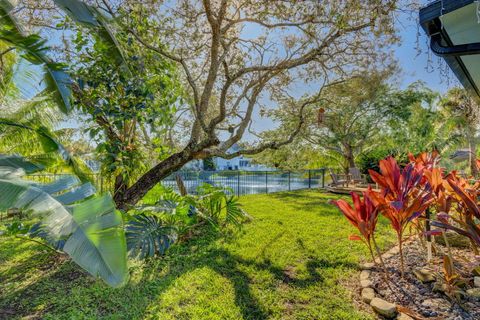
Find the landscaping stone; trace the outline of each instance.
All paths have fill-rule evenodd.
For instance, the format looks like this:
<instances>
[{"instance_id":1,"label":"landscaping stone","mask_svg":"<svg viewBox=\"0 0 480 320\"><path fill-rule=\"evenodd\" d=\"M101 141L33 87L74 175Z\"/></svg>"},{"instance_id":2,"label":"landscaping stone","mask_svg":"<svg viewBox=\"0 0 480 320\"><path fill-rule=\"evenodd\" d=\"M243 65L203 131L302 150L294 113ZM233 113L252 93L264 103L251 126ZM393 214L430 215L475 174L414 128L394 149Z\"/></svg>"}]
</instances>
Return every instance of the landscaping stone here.
<instances>
[{"instance_id":1,"label":"landscaping stone","mask_svg":"<svg viewBox=\"0 0 480 320\"><path fill-rule=\"evenodd\" d=\"M444 299L440 298L435 298L433 299L427 299L422 302L422 306L432 308L432 309L447 310L450 308L450 303Z\"/></svg>"},{"instance_id":2,"label":"landscaping stone","mask_svg":"<svg viewBox=\"0 0 480 320\"><path fill-rule=\"evenodd\" d=\"M451 247L466 248L470 247L471 243L469 239L466 237L458 234L454 232L446 232L445 234L448 242ZM443 235L438 235L440 236L435 236L435 242L441 245L446 246L445 241Z\"/></svg>"},{"instance_id":3,"label":"landscaping stone","mask_svg":"<svg viewBox=\"0 0 480 320\"><path fill-rule=\"evenodd\" d=\"M360 284L362 288L367 288L372 286L372 284L373 284L371 280L362 280L361 279Z\"/></svg>"},{"instance_id":4,"label":"landscaping stone","mask_svg":"<svg viewBox=\"0 0 480 320\"><path fill-rule=\"evenodd\" d=\"M479 276L475 276L477 277L474 277L474 286L476 287L480 287L480 278Z\"/></svg>"},{"instance_id":5,"label":"landscaping stone","mask_svg":"<svg viewBox=\"0 0 480 320\"><path fill-rule=\"evenodd\" d=\"M468 296L478 299L480 298L480 288L471 288L473 289L468 289L466 292Z\"/></svg>"},{"instance_id":6,"label":"landscaping stone","mask_svg":"<svg viewBox=\"0 0 480 320\"><path fill-rule=\"evenodd\" d=\"M363 270L360 274L360 280L365 280L369 279L370 275L371 272L368 270Z\"/></svg>"},{"instance_id":7,"label":"landscaping stone","mask_svg":"<svg viewBox=\"0 0 480 320\"><path fill-rule=\"evenodd\" d=\"M423 283L435 282L435 277L432 271L423 268L421 269L415 269L413 272L417 279Z\"/></svg>"},{"instance_id":8,"label":"landscaping stone","mask_svg":"<svg viewBox=\"0 0 480 320\"><path fill-rule=\"evenodd\" d=\"M379 298L373 298L370 303L371 306L374 310L376 312L379 314L388 318L393 318L397 315L396 305Z\"/></svg>"},{"instance_id":9,"label":"landscaping stone","mask_svg":"<svg viewBox=\"0 0 480 320\"><path fill-rule=\"evenodd\" d=\"M370 303L373 298L375 298L375 293L374 289L370 288L363 288L361 294L362 300L366 303Z\"/></svg>"},{"instance_id":10,"label":"landscaping stone","mask_svg":"<svg viewBox=\"0 0 480 320\"><path fill-rule=\"evenodd\" d=\"M480 266L475 267L472 271L472 274L475 276L480 276Z\"/></svg>"},{"instance_id":11,"label":"landscaping stone","mask_svg":"<svg viewBox=\"0 0 480 320\"><path fill-rule=\"evenodd\" d=\"M437 283L439 282L435 283L432 290L434 291L432 292L437 292L444 293L446 289L446 285L441 283Z\"/></svg>"},{"instance_id":12,"label":"landscaping stone","mask_svg":"<svg viewBox=\"0 0 480 320\"><path fill-rule=\"evenodd\" d=\"M397 316L396 320L413 320L413 318L408 315L404 313L399 313Z\"/></svg>"},{"instance_id":13,"label":"landscaping stone","mask_svg":"<svg viewBox=\"0 0 480 320\"><path fill-rule=\"evenodd\" d=\"M360 268L363 270L370 270L374 269L375 265L373 262L367 262L369 263L364 263L360 265Z\"/></svg>"}]
</instances>

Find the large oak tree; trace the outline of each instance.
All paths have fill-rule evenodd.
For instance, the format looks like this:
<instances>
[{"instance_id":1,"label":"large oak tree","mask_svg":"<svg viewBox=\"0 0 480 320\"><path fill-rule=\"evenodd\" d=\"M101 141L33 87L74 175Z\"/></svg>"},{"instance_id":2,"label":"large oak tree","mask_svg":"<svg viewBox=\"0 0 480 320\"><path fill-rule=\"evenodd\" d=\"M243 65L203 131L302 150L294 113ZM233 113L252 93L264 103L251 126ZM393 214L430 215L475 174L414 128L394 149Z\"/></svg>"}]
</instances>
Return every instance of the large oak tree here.
<instances>
[{"instance_id":1,"label":"large oak tree","mask_svg":"<svg viewBox=\"0 0 480 320\"><path fill-rule=\"evenodd\" d=\"M396 41L392 16L397 4L395 0L296 1L208 0L154 1L103 1L87 1L109 17L115 18L116 25L113 29L128 33L137 44L143 46L146 52L153 53L174 64L180 71L188 99L177 108L176 126L172 129L179 133L175 151L154 165L136 180L115 194L115 200L119 208L125 209L139 201L149 190L167 176L193 159L203 159L214 156L230 158L243 154L252 155L267 149L276 149L291 142L300 133L305 121L306 108L317 104L325 87L364 72L367 67L385 58L384 47ZM267 134L281 124L275 119L267 125L257 121L280 107L291 110L291 130L286 130L281 134ZM234 144L241 145L240 151L229 152ZM69 55L74 57L76 53L69 51Z\"/></svg>"}]
</instances>

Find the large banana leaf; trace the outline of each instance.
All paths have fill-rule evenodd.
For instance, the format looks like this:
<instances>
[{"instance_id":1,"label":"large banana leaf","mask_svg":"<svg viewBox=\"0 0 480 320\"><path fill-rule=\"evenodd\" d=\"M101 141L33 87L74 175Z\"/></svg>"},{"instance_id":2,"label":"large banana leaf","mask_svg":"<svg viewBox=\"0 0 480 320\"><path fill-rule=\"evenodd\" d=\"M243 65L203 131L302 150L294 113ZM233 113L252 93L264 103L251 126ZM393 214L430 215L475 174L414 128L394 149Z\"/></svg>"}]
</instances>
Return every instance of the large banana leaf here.
<instances>
[{"instance_id":1,"label":"large banana leaf","mask_svg":"<svg viewBox=\"0 0 480 320\"><path fill-rule=\"evenodd\" d=\"M126 244L122 218L121 214L115 210L113 201L109 195L90 199L77 205L72 208L72 215L77 227L76 231L71 235L65 244L64 251L78 264L94 276L98 276L110 285L114 287L118 287L124 285L128 279L128 272L126 260Z\"/></svg>"},{"instance_id":2,"label":"large banana leaf","mask_svg":"<svg viewBox=\"0 0 480 320\"><path fill-rule=\"evenodd\" d=\"M79 179L66 177L47 185L41 185L21 179L15 174L6 174L0 177L0 210L5 210L11 208L17 208L32 215L42 217L41 225L37 224L30 234L41 236L53 243L66 240L63 249L77 264L94 276L102 278L105 282L114 287L120 286L126 283L128 277L125 234L121 215L115 210L114 202L109 195L91 197L81 202L77 202L93 194L94 190L92 184L78 185ZM0 163L5 165L0 168L0 172L32 171L35 166L27 161L19 161L18 157L0 156ZM65 205L74 202L78 204L70 206Z\"/></svg>"},{"instance_id":3,"label":"large banana leaf","mask_svg":"<svg viewBox=\"0 0 480 320\"><path fill-rule=\"evenodd\" d=\"M9 0L0 0L0 39L9 43L23 51L23 57L31 63L44 66L45 70L45 76L47 87L57 101L61 110L66 113L71 110L70 98L71 94L70 86L72 82L69 75L65 72L65 68L63 64L57 63L51 60L46 54L50 48L44 44L47 42L39 36L34 34L30 35L24 35L21 28L12 14L13 6Z\"/></svg>"},{"instance_id":4,"label":"large banana leaf","mask_svg":"<svg viewBox=\"0 0 480 320\"><path fill-rule=\"evenodd\" d=\"M110 26L111 21L103 16L98 9L87 4L79 0L52 0L75 21L89 28L94 29L99 40L108 46L109 51L117 64L127 66L124 56Z\"/></svg>"},{"instance_id":5,"label":"large banana leaf","mask_svg":"<svg viewBox=\"0 0 480 320\"><path fill-rule=\"evenodd\" d=\"M50 132L47 128L42 126L38 127L34 127L15 121L9 120L11 119L0 118L0 126L16 127L22 130L30 131L36 134L42 143L43 151L46 153L55 152L59 154L65 163L82 182L91 182L90 168L79 158L71 155L61 143L57 141L54 133Z\"/></svg>"}]
</instances>

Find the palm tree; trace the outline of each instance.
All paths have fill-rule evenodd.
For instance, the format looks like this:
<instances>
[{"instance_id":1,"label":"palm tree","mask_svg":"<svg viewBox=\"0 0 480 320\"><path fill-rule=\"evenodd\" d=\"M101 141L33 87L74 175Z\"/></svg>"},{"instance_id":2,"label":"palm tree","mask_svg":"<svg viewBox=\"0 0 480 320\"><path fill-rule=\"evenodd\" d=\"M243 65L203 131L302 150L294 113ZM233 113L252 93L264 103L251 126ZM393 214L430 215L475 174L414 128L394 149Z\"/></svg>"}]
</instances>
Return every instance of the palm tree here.
<instances>
[{"instance_id":1,"label":"palm tree","mask_svg":"<svg viewBox=\"0 0 480 320\"><path fill-rule=\"evenodd\" d=\"M461 133L470 151L469 164L472 176L477 177L479 173L476 161L478 136L477 138L478 125L480 118L480 110L477 103L465 89L457 88L453 88L447 92L446 96L442 99L441 104L449 122L452 123L457 132Z\"/></svg>"}]
</instances>

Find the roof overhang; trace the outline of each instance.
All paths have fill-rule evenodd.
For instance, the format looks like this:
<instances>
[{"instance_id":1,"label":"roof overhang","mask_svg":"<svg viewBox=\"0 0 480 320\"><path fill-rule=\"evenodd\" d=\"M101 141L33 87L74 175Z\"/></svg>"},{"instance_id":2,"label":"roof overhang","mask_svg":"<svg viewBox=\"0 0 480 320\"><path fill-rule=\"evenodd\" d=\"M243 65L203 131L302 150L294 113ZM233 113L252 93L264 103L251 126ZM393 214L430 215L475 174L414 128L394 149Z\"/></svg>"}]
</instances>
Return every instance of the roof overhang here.
<instances>
[{"instance_id":1,"label":"roof overhang","mask_svg":"<svg viewBox=\"0 0 480 320\"><path fill-rule=\"evenodd\" d=\"M438 0L421 9L420 12L420 24L430 38L430 47L433 53L443 58L465 88L471 92L480 101L480 19L477 12L479 3L474 0Z\"/></svg>"}]
</instances>

